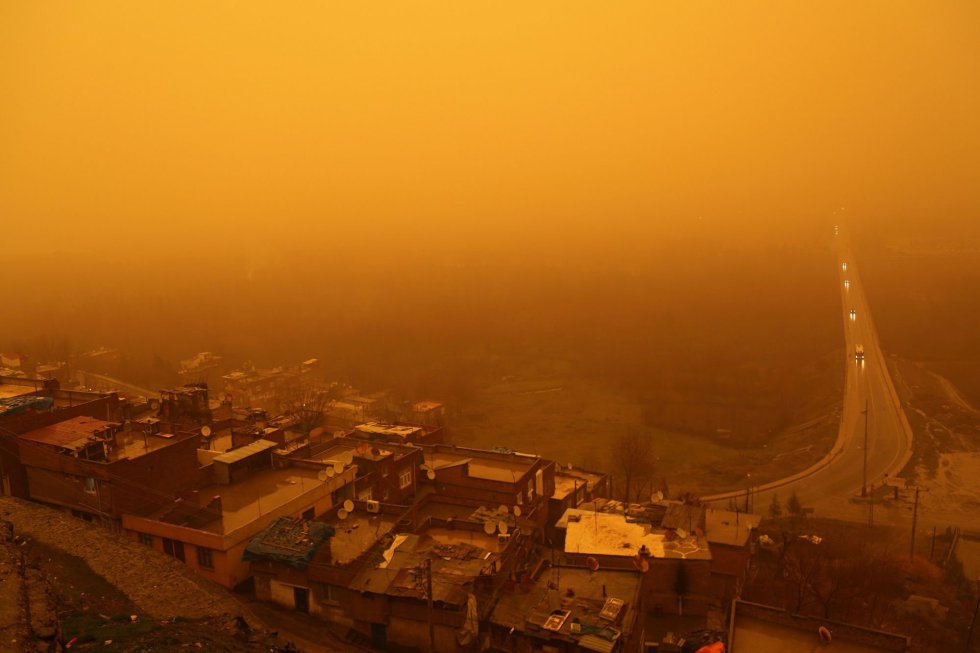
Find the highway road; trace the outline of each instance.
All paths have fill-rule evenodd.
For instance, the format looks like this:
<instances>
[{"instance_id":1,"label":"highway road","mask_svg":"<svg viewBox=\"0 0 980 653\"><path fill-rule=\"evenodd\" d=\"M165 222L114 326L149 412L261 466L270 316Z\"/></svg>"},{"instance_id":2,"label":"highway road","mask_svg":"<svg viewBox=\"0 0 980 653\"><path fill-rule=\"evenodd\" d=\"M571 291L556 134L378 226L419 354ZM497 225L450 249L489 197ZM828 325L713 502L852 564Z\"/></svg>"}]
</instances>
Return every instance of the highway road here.
<instances>
[{"instance_id":1,"label":"highway road","mask_svg":"<svg viewBox=\"0 0 980 653\"><path fill-rule=\"evenodd\" d=\"M846 234L842 231L835 236L838 252L838 282L841 294L841 315L845 338L846 376L842 415L837 440L829 455L806 470L778 481L754 487L749 476L746 480L746 489L705 497L706 501L724 505L733 499L743 508L748 495L753 512L765 514L775 492L783 503L794 491L804 507L812 507L817 516L867 520L868 504L859 500L865 478L876 486L897 475L911 455L912 433L890 376L861 280L858 266ZM858 344L864 347L864 360L857 360L855 353ZM867 424L867 457L865 457L865 438Z\"/></svg>"}]
</instances>

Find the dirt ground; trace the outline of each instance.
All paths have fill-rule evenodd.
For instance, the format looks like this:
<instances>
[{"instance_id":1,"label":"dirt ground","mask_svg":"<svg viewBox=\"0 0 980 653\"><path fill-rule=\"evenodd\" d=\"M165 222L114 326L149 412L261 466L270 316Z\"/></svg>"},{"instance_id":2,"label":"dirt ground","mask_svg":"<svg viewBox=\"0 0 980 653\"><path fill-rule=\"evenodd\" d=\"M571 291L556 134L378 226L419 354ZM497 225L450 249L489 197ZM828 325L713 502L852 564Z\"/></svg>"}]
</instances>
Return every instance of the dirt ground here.
<instances>
[{"instance_id":1,"label":"dirt ground","mask_svg":"<svg viewBox=\"0 0 980 653\"><path fill-rule=\"evenodd\" d=\"M964 399L950 381L930 369L928 365L890 358L889 367L913 431L913 456L903 473L910 481L927 491L920 493L920 509L925 517L969 530L980 530L980 412Z\"/></svg>"},{"instance_id":2,"label":"dirt ground","mask_svg":"<svg viewBox=\"0 0 980 653\"><path fill-rule=\"evenodd\" d=\"M0 559L4 582L0 584L0 609L7 610L13 583L5 582L17 571L21 554L34 575L27 587L40 588L52 612L56 613L62 642L75 641L71 650L166 651L174 650L253 651L277 651L292 641L304 652L355 650L324 632L314 642L288 631L278 620L267 621L257 616L239 597L196 575L181 563L102 528L44 506L7 497L0 497L0 519L11 523L17 536L14 561ZM21 617L10 638L20 640L10 651L36 650L17 646L31 638L38 625L28 626Z\"/></svg>"},{"instance_id":3,"label":"dirt ground","mask_svg":"<svg viewBox=\"0 0 980 653\"><path fill-rule=\"evenodd\" d=\"M759 446L748 446L723 432L703 435L658 429L644 424L642 405L614 388L579 378L572 373L530 374L501 379L478 389L463 410L452 422L453 441L462 446L503 447L540 455L563 463L616 473L611 464L610 445L618 435L631 429L653 439L658 477L665 479L670 493L690 492L704 494L743 487L750 471L753 484L775 479L805 468L829 450L837 434L840 398L837 387L823 389L823 412L810 420L776 434Z\"/></svg>"}]
</instances>

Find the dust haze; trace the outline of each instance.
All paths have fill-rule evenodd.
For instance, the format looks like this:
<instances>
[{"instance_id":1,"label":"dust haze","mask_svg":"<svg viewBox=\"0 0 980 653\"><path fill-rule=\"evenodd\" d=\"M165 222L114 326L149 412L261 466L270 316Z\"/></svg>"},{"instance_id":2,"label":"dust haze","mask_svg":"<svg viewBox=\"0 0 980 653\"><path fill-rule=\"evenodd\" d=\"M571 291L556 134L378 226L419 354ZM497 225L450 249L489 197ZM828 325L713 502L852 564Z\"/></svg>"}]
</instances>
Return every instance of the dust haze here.
<instances>
[{"instance_id":1,"label":"dust haze","mask_svg":"<svg viewBox=\"0 0 980 653\"><path fill-rule=\"evenodd\" d=\"M317 355L330 376L359 385L445 399L462 413L458 434L485 443L526 438L529 425L555 407L532 406L512 430L486 418L480 395L502 377L557 379L562 387L601 388L623 401L605 428L639 426L699 433L740 432L756 443L825 409L840 381L841 334L832 226L841 222L868 251L891 252L904 240L977 245L980 234L976 185L980 163L980 7L965 1L934 4L863 2L536 4L455 5L425 2L382 8L342 3L212 3L178 8L160 3L5 3L0 11L0 214L5 278L0 345L45 359L105 344L126 352L134 383L165 384L177 361L204 349L267 366ZM977 360L975 295L964 289L959 342ZM900 316L882 317L883 342L916 355ZM869 271L870 293L898 293L908 286ZM914 340L932 337L923 325Z\"/></svg>"}]
</instances>

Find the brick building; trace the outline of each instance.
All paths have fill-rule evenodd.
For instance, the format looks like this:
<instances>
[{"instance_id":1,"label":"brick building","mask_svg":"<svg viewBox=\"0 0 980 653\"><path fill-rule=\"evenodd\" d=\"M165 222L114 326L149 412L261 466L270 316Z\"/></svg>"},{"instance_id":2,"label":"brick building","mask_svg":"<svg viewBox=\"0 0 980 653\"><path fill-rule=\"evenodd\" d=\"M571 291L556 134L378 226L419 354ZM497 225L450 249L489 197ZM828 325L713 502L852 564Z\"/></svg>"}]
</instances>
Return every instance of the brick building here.
<instances>
[{"instance_id":1,"label":"brick building","mask_svg":"<svg viewBox=\"0 0 980 653\"><path fill-rule=\"evenodd\" d=\"M125 513L147 510L168 503L187 489L199 485L201 477L196 453L199 437L196 433L151 433L124 430L119 423L79 416L18 435L19 458L27 479L29 499L60 506L88 519L97 518L116 525Z\"/></svg>"}]
</instances>

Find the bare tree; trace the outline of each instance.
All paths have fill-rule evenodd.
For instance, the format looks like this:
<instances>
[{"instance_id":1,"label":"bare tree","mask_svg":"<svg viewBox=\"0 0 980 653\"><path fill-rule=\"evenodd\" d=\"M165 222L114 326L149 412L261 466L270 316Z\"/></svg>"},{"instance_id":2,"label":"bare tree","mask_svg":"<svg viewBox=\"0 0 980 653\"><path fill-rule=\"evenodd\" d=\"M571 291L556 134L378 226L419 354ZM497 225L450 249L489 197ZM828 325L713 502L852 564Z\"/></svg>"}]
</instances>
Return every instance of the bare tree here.
<instances>
[{"instance_id":1,"label":"bare tree","mask_svg":"<svg viewBox=\"0 0 980 653\"><path fill-rule=\"evenodd\" d=\"M614 440L612 450L612 462L614 470L625 482L623 500L627 503L634 499L631 491L635 490L638 499L644 485L653 478L654 464L655 459L652 441L649 436L643 435L630 429Z\"/></svg>"}]
</instances>

